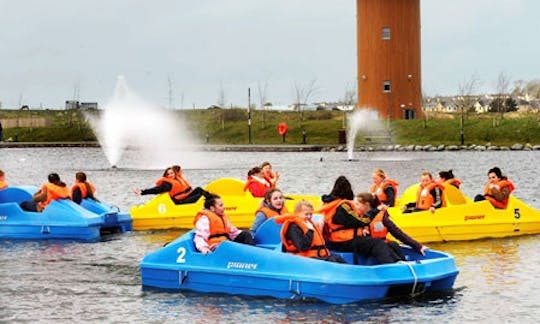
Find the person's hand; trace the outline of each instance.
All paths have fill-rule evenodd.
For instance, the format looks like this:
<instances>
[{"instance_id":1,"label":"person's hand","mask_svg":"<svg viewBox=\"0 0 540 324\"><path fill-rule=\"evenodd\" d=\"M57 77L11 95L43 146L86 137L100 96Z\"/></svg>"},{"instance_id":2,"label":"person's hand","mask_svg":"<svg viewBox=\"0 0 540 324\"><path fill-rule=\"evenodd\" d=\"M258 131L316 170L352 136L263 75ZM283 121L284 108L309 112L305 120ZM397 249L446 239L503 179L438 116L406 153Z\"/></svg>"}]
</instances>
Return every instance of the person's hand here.
<instances>
[{"instance_id":1,"label":"person's hand","mask_svg":"<svg viewBox=\"0 0 540 324\"><path fill-rule=\"evenodd\" d=\"M138 188L134 190L134 193L138 195L141 195L142 191L142 190Z\"/></svg>"},{"instance_id":2,"label":"person's hand","mask_svg":"<svg viewBox=\"0 0 540 324\"><path fill-rule=\"evenodd\" d=\"M307 228L311 230L314 230L314 227L312 223L308 221L306 223Z\"/></svg>"},{"instance_id":3,"label":"person's hand","mask_svg":"<svg viewBox=\"0 0 540 324\"><path fill-rule=\"evenodd\" d=\"M211 252L210 248L208 247L204 247L201 249L201 253L204 255L205 255Z\"/></svg>"},{"instance_id":4,"label":"person's hand","mask_svg":"<svg viewBox=\"0 0 540 324\"><path fill-rule=\"evenodd\" d=\"M388 205L384 204L382 204L378 206L377 209L381 211L383 210L387 210L388 209Z\"/></svg>"},{"instance_id":5,"label":"person's hand","mask_svg":"<svg viewBox=\"0 0 540 324\"><path fill-rule=\"evenodd\" d=\"M425 251L429 248L425 246L423 244L419 252L424 256L425 256Z\"/></svg>"},{"instance_id":6,"label":"person's hand","mask_svg":"<svg viewBox=\"0 0 540 324\"><path fill-rule=\"evenodd\" d=\"M370 232L368 228L363 228L362 232L364 236L366 236L370 235Z\"/></svg>"},{"instance_id":7,"label":"person's hand","mask_svg":"<svg viewBox=\"0 0 540 324\"><path fill-rule=\"evenodd\" d=\"M404 205L401 207L401 211L404 212L406 211L407 207L408 206Z\"/></svg>"},{"instance_id":8,"label":"person's hand","mask_svg":"<svg viewBox=\"0 0 540 324\"><path fill-rule=\"evenodd\" d=\"M436 208L432 206L428 209L432 212L430 213L435 213Z\"/></svg>"},{"instance_id":9,"label":"person's hand","mask_svg":"<svg viewBox=\"0 0 540 324\"><path fill-rule=\"evenodd\" d=\"M280 177L280 173L279 172L275 172L275 174L276 182Z\"/></svg>"}]
</instances>

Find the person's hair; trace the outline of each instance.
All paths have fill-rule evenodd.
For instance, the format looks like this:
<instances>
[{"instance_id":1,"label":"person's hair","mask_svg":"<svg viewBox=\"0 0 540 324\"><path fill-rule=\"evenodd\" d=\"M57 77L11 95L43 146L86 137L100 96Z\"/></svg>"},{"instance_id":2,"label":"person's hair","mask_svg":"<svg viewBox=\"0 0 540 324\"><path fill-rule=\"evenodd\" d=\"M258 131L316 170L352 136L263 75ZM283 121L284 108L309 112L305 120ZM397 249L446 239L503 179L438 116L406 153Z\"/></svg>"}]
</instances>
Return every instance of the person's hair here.
<instances>
[{"instance_id":1,"label":"person's hair","mask_svg":"<svg viewBox=\"0 0 540 324\"><path fill-rule=\"evenodd\" d=\"M357 200L361 203L365 203L365 202L369 203L370 207L371 208L375 208L380 205L380 201L379 201L378 197L368 192L363 192L356 195Z\"/></svg>"},{"instance_id":2,"label":"person's hair","mask_svg":"<svg viewBox=\"0 0 540 324\"><path fill-rule=\"evenodd\" d=\"M339 198L351 200L354 198L354 195L351 184L348 179L344 176L339 176L336 180L332 190L329 195Z\"/></svg>"},{"instance_id":3,"label":"person's hair","mask_svg":"<svg viewBox=\"0 0 540 324\"><path fill-rule=\"evenodd\" d=\"M174 169L172 167L168 167L164 170L163 177L167 177L167 174L169 170L173 170L174 173Z\"/></svg>"},{"instance_id":4,"label":"person's hair","mask_svg":"<svg viewBox=\"0 0 540 324\"><path fill-rule=\"evenodd\" d=\"M489 170L487 174L489 175L491 173L495 173L495 174L498 178L502 178L503 177L501 169L498 167L494 167L490 169Z\"/></svg>"},{"instance_id":5,"label":"person's hair","mask_svg":"<svg viewBox=\"0 0 540 324\"><path fill-rule=\"evenodd\" d=\"M375 174L381 177L381 178L385 178L386 176L385 172L381 169L375 169L373 172L373 174Z\"/></svg>"},{"instance_id":6,"label":"person's hair","mask_svg":"<svg viewBox=\"0 0 540 324\"><path fill-rule=\"evenodd\" d=\"M206 198L205 196L204 207L206 209L210 209L210 207L215 205L216 201L216 200L221 198L219 195L210 193Z\"/></svg>"},{"instance_id":7,"label":"person's hair","mask_svg":"<svg viewBox=\"0 0 540 324\"><path fill-rule=\"evenodd\" d=\"M48 180L49 182L59 186L61 187L65 187L66 185L65 183L61 181L60 176L56 173L50 173L48 176Z\"/></svg>"},{"instance_id":8,"label":"person's hair","mask_svg":"<svg viewBox=\"0 0 540 324\"><path fill-rule=\"evenodd\" d=\"M3 170L0 170L0 176L4 176L5 174Z\"/></svg>"},{"instance_id":9,"label":"person's hair","mask_svg":"<svg viewBox=\"0 0 540 324\"><path fill-rule=\"evenodd\" d=\"M178 165L174 165L170 167L175 173L175 174L180 172L181 170L181 166Z\"/></svg>"},{"instance_id":10,"label":"person's hair","mask_svg":"<svg viewBox=\"0 0 540 324\"><path fill-rule=\"evenodd\" d=\"M281 193L283 192L279 189L277 188L274 188L267 190L264 196L264 200L268 203L272 202L271 201L271 198L274 192L278 192Z\"/></svg>"},{"instance_id":11,"label":"person's hair","mask_svg":"<svg viewBox=\"0 0 540 324\"><path fill-rule=\"evenodd\" d=\"M451 168L450 170L446 171L440 171L439 173L439 177L444 179L446 180L455 178L455 175L454 177L453 172Z\"/></svg>"},{"instance_id":12,"label":"person's hair","mask_svg":"<svg viewBox=\"0 0 540 324\"><path fill-rule=\"evenodd\" d=\"M428 171L424 171L420 174L423 176L429 176L430 179L433 179L432 174Z\"/></svg>"},{"instance_id":13,"label":"person's hair","mask_svg":"<svg viewBox=\"0 0 540 324\"><path fill-rule=\"evenodd\" d=\"M260 167L261 167L261 169L268 165L269 166L271 166L271 163L267 161L266 161L262 163Z\"/></svg>"},{"instance_id":14,"label":"person's hair","mask_svg":"<svg viewBox=\"0 0 540 324\"><path fill-rule=\"evenodd\" d=\"M302 199L295 204L294 208L294 212L296 213L301 211L302 207L304 207L304 206L312 209L314 208L312 203L306 200Z\"/></svg>"},{"instance_id":15,"label":"person's hair","mask_svg":"<svg viewBox=\"0 0 540 324\"><path fill-rule=\"evenodd\" d=\"M75 176L76 180L77 180L84 183L85 182L87 181L87 177L85 173L81 171L77 172L76 172Z\"/></svg>"},{"instance_id":16,"label":"person's hair","mask_svg":"<svg viewBox=\"0 0 540 324\"><path fill-rule=\"evenodd\" d=\"M249 170L247 175L250 176L251 176L255 174L260 173L262 169L261 168L261 167L256 166Z\"/></svg>"}]
</instances>

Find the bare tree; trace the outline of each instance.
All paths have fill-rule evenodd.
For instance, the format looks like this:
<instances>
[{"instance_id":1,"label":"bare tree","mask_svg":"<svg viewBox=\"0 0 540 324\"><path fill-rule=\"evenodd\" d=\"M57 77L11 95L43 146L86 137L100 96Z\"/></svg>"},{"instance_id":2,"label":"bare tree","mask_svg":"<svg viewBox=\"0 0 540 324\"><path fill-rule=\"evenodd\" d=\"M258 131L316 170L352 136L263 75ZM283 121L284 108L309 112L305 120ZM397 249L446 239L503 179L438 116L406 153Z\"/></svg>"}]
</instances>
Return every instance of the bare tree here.
<instances>
[{"instance_id":1,"label":"bare tree","mask_svg":"<svg viewBox=\"0 0 540 324\"><path fill-rule=\"evenodd\" d=\"M318 92L318 88L316 85L317 80L314 78L306 84L302 85L295 81L294 87L295 99L295 110L299 110L301 113L301 121L304 121L304 107L312 97Z\"/></svg>"},{"instance_id":2,"label":"bare tree","mask_svg":"<svg viewBox=\"0 0 540 324\"><path fill-rule=\"evenodd\" d=\"M496 92L497 105L496 109L499 113L500 115L500 119L503 119L505 110L506 108L504 105L504 99L508 96L510 81L510 77L503 72L500 72L498 76L496 88Z\"/></svg>"},{"instance_id":3,"label":"bare tree","mask_svg":"<svg viewBox=\"0 0 540 324\"><path fill-rule=\"evenodd\" d=\"M476 95L474 95L479 83L477 76L473 74L469 79L464 79L458 86L458 90L457 105L461 115L460 122L460 141L461 145L464 145L464 140L465 136L464 131L464 120L466 115L470 112L474 110L474 104L478 99Z\"/></svg>"},{"instance_id":4,"label":"bare tree","mask_svg":"<svg viewBox=\"0 0 540 324\"><path fill-rule=\"evenodd\" d=\"M265 123L266 121L265 114L267 99L268 78L267 77L262 85L260 81L257 82L258 95L259 99L260 107L262 111L262 124L263 128L266 127Z\"/></svg>"},{"instance_id":5,"label":"bare tree","mask_svg":"<svg viewBox=\"0 0 540 324\"><path fill-rule=\"evenodd\" d=\"M345 92L343 101L344 105L349 106L353 106L351 105L357 106L357 91L356 86L353 82L353 84L347 83L345 88ZM346 122L347 118L346 117L346 112L344 108L343 112L342 121L342 128L346 128L347 127Z\"/></svg>"}]
</instances>

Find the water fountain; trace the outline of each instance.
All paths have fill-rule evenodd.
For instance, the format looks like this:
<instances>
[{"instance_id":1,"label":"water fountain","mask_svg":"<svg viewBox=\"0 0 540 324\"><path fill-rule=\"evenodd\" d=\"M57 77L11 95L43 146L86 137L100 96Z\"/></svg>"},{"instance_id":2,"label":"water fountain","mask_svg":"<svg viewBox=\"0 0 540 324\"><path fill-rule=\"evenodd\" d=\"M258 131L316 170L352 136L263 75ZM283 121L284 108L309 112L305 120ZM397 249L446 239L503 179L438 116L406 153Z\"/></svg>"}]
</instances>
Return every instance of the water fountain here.
<instances>
[{"instance_id":1,"label":"water fountain","mask_svg":"<svg viewBox=\"0 0 540 324\"><path fill-rule=\"evenodd\" d=\"M194 147L197 143L191 135L184 122L172 111L146 101L129 89L124 76L118 76L113 96L105 106L100 115L90 115L86 116L96 135L111 167L120 167L151 169L162 169L173 164L179 164L184 168L197 168L206 167L201 162L209 159L203 159L203 152L194 152Z\"/></svg>"},{"instance_id":2,"label":"water fountain","mask_svg":"<svg viewBox=\"0 0 540 324\"><path fill-rule=\"evenodd\" d=\"M355 144L355 140L360 130L367 133L376 131L381 129L383 126L381 122L378 117L378 113L376 110L367 108L361 108L353 111L348 117L347 147L347 155L349 161L353 160L353 153Z\"/></svg>"}]
</instances>

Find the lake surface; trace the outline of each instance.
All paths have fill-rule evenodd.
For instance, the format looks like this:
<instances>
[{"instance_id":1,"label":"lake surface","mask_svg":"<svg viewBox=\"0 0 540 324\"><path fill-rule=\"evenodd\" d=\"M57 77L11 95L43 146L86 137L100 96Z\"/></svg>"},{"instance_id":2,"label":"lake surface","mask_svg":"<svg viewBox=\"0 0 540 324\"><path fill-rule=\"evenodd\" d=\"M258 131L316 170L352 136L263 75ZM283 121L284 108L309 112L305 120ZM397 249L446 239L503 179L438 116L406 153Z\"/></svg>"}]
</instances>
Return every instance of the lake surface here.
<instances>
[{"instance_id":1,"label":"lake surface","mask_svg":"<svg viewBox=\"0 0 540 324\"><path fill-rule=\"evenodd\" d=\"M296 322L449 322L535 322L540 313L540 235L506 239L495 239L467 242L428 244L432 248L453 254L460 270L453 292L445 295L346 305L330 305L322 303L190 293L173 293L142 289L138 265L143 256L179 236L182 231L142 231L110 236L97 243L62 242L58 241L28 242L0 241L0 303L0 321L57 322L91 321L122 322L277 322L281 323ZM319 194L328 193L338 175L347 175L356 192L368 190L371 180L371 173L374 168L381 168L400 183L400 191L418 181L420 173L425 170L434 172L450 169L463 181L462 189L469 197L482 192L488 168L499 166L516 185L515 195L536 208L540 208L538 199L540 151L514 151L482 152L459 151L455 152L355 152L355 161L347 161L347 152L272 153L242 152L201 152L202 161L183 172L192 184L201 186L218 177L232 177L244 179L248 169L267 160L282 174L279 185L285 192ZM150 200L151 196L136 196L133 189L151 187L164 170L145 166L136 150L128 151L115 169L111 168L99 148L44 148L20 149L2 148L0 152L0 168L7 173L7 181L12 185L42 185L49 172L58 172L63 180L71 186L76 171L83 170L97 187L97 197L128 211L131 206Z\"/></svg>"}]
</instances>

